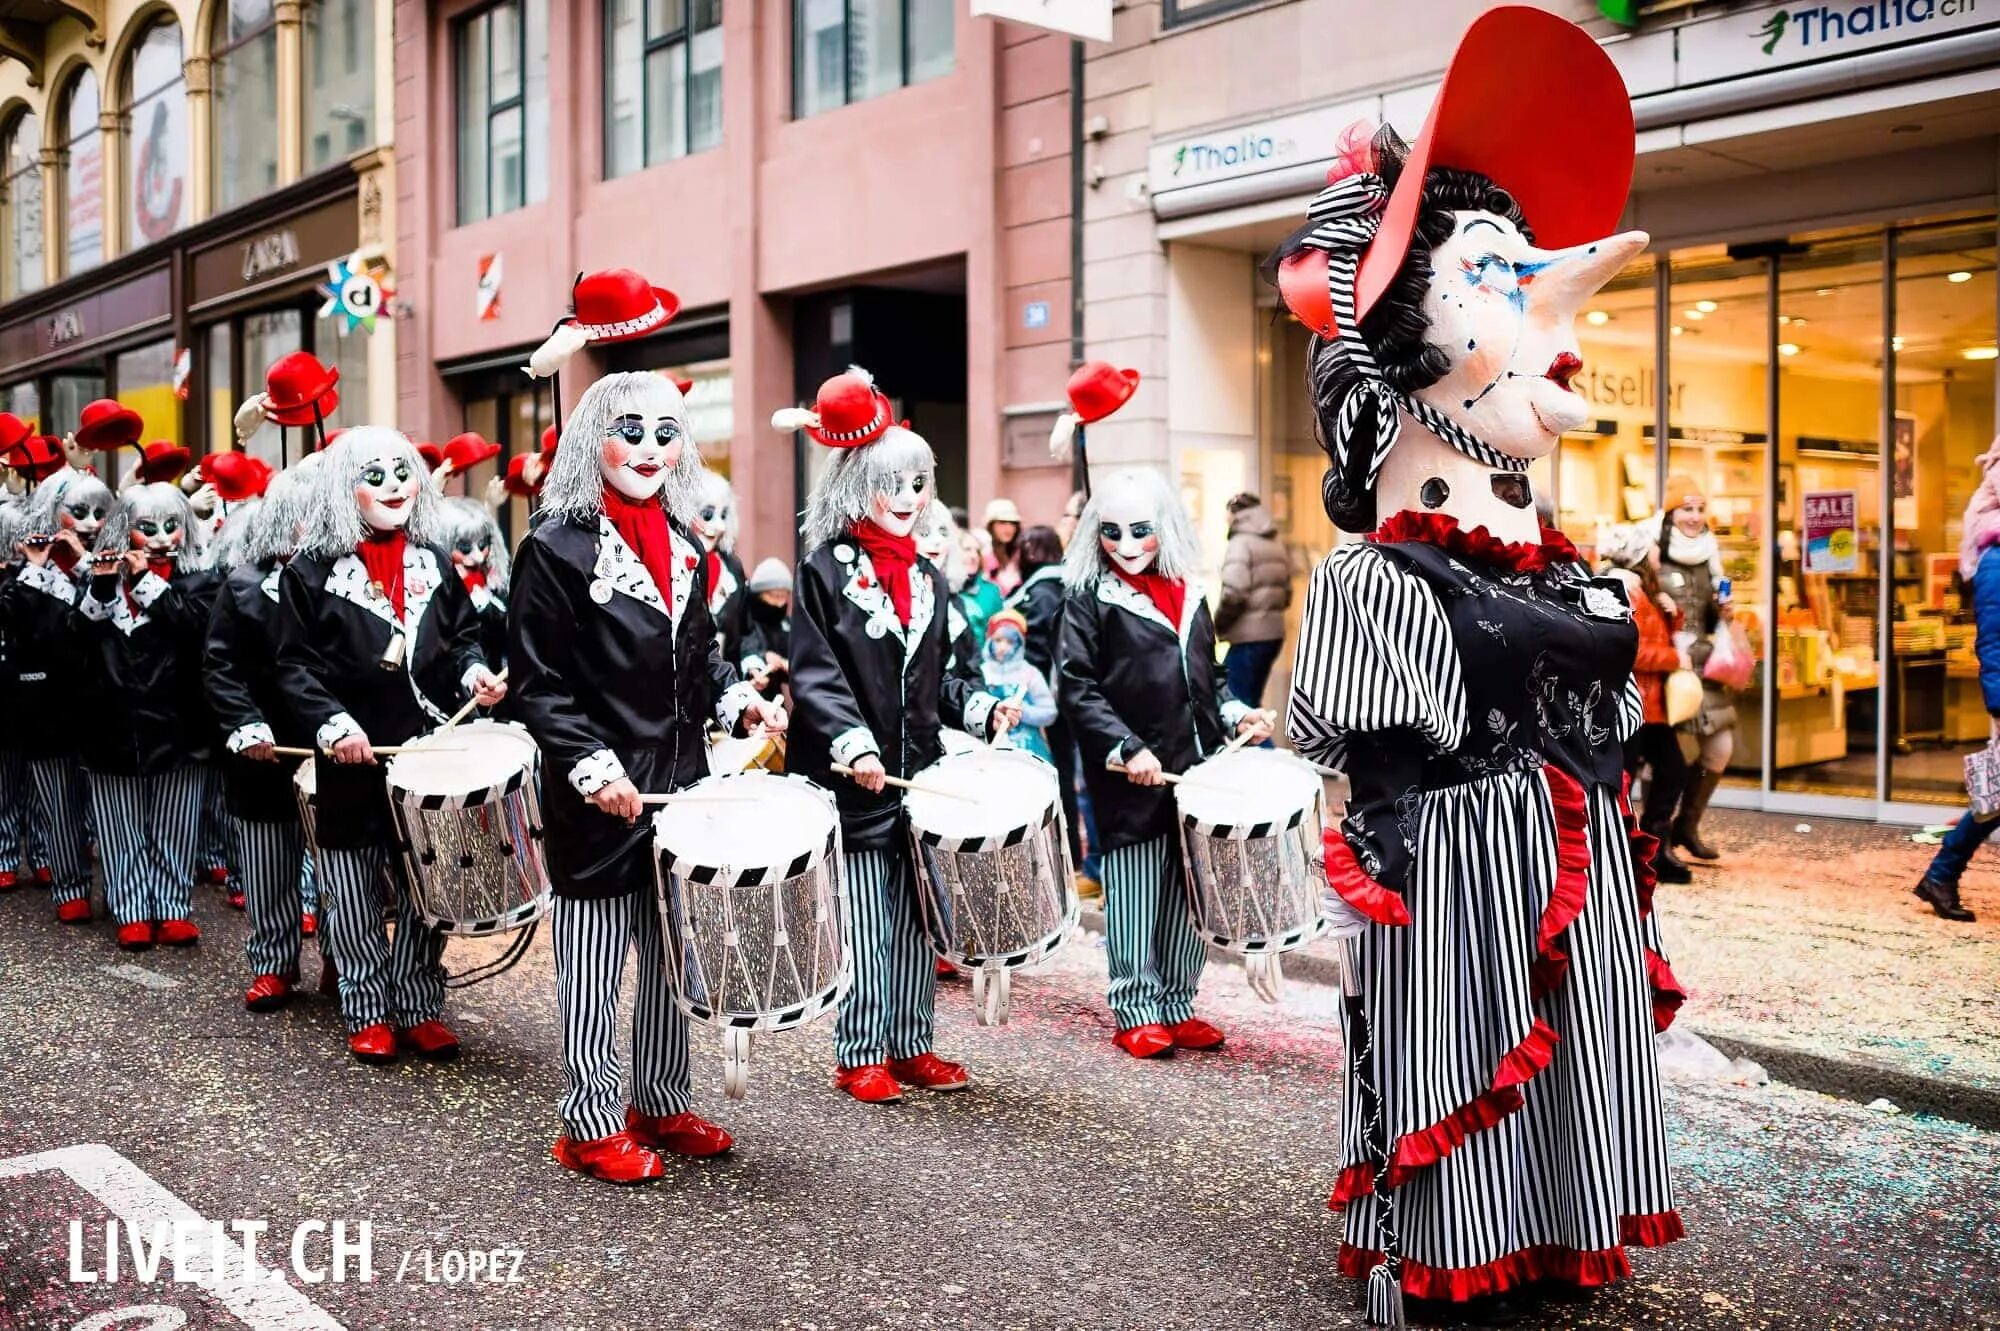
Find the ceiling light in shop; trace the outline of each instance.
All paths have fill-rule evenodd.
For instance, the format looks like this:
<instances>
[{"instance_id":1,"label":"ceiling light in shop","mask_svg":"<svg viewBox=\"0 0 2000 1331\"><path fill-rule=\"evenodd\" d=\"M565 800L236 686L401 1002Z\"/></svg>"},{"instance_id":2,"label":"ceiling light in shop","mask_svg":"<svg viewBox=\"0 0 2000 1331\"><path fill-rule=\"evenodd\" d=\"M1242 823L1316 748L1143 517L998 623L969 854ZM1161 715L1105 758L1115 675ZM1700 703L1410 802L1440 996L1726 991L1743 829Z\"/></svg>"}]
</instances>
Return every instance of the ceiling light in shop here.
<instances>
[{"instance_id":1,"label":"ceiling light in shop","mask_svg":"<svg viewBox=\"0 0 2000 1331\"><path fill-rule=\"evenodd\" d=\"M1790 316L1781 314L1777 318L1777 322L1780 327L1789 325L1792 321Z\"/></svg>"},{"instance_id":2,"label":"ceiling light in shop","mask_svg":"<svg viewBox=\"0 0 2000 1331\"><path fill-rule=\"evenodd\" d=\"M1960 284L1971 281L1972 275L1969 271L1959 270L1947 274L1947 281L1954 284Z\"/></svg>"},{"instance_id":3,"label":"ceiling light in shop","mask_svg":"<svg viewBox=\"0 0 2000 1331\"><path fill-rule=\"evenodd\" d=\"M1716 301L1704 299L1696 302L1696 308L1703 313L1707 313L1714 312L1718 307Z\"/></svg>"},{"instance_id":4,"label":"ceiling light in shop","mask_svg":"<svg viewBox=\"0 0 2000 1331\"><path fill-rule=\"evenodd\" d=\"M1826 297L1834 295L1833 288L1817 288L1814 294L1819 297Z\"/></svg>"},{"instance_id":5,"label":"ceiling light in shop","mask_svg":"<svg viewBox=\"0 0 2000 1331\"><path fill-rule=\"evenodd\" d=\"M1899 335L1892 337L1891 342L1892 349L1899 352L1903 350L1905 345L1905 338Z\"/></svg>"},{"instance_id":6,"label":"ceiling light in shop","mask_svg":"<svg viewBox=\"0 0 2000 1331\"><path fill-rule=\"evenodd\" d=\"M1673 325L1671 328L1671 335L1676 336L1682 335L1684 329L1679 325Z\"/></svg>"},{"instance_id":7,"label":"ceiling light in shop","mask_svg":"<svg viewBox=\"0 0 2000 1331\"><path fill-rule=\"evenodd\" d=\"M1699 322L1705 318L1705 312L1698 308L1690 308L1684 311L1685 316L1688 320Z\"/></svg>"},{"instance_id":8,"label":"ceiling light in shop","mask_svg":"<svg viewBox=\"0 0 2000 1331\"><path fill-rule=\"evenodd\" d=\"M1586 313L1586 322L1593 326L1602 326L1608 323L1611 317L1609 313L1603 310L1591 310Z\"/></svg>"},{"instance_id":9,"label":"ceiling light in shop","mask_svg":"<svg viewBox=\"0 0 2000 1331\"><path fill-rule=\"evenodd\" d=\"M1778 350L1781 356L1790 357L1798 356L1802 348L1796 343L1786 342L1778 345Z\"/></svg>"},{"instance_id":10,"label":"ceiling light in shop","mask_svg":"<svg viewBox=\"0 0 2000 1331\"><path fill-rule=\"evenodd\" d=\"M1988 345L1969 347L1962 354L1965 359L1973 361L1992 361L2000 358L2000 347Z\"/></svg>"}]
</instances>

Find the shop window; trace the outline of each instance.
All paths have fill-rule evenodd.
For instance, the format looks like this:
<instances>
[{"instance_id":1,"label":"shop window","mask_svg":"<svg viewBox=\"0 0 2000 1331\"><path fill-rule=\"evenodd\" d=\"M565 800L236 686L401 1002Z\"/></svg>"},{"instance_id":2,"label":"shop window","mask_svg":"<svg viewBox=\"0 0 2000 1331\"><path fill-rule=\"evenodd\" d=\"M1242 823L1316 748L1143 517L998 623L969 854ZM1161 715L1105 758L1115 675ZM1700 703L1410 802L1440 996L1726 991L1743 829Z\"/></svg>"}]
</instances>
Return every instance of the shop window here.
<instances>
[{"instance_id":1,"label":"shop window","mask_svg":"<svg viewBox=\"0 0 2000 1331\"><path fill-rule=\"evenodd\" d=\"M463 224L539 202L546 197L548 166L548 65L546 0L503 0L458 23L455 43L459 114L458 137L458 215Z\"/></svg>"},{"instance_id":2,"label":"shop window","mask_svg":"<svg viewBox=\"0 0 2000 1331\"><path fill-rule=\"evenodd\" d=\"M230 0L218 15L212 62L215 190L218 209L228 209L272 191L278 185L278 121L277 30L272 0Z\"/></svg>"},{"instance_id":3,"label":"shop window","mask_svg":"<svg viewBox=\"0 0 2000 1331\"><path fill-rule=\"evenodd\" d=\"M308 88L304 103L308 170L319 170L375 145L375 96L374 67L375 21L373 0L319 0L305 10L304 57Z\"/></svg>"},{"instance_id":4,"label":"shop window","mask_svg":"<svg viewBox=\"0 0 2000 1331\"><path fill-rule=\"evenodd\" d=\"M117 401L139 413L144 422L143 440L180 442L180 403L173 390L172 373L175 346L170 338L119 353L113 359L113 375ZM121 463L116 474L122 475L126 464Z\"/></svg>"},{"instance_id":5,"label":"shop window","mask_svg":"<svg viewBox=\"0 0 2000 1331\"><path fill-rule=\"evenodd\" d=\"M1170 28L1184 24L1196 22L1268 2L1270 0L1163 0L1161 22L1163 28Z\"/></svg>"},{"instance_id":6,"label":"shop window","mask_svg":"<svg viewBox=\"0 0 2000 1331\"><path fill-rule=\"evenodd\" d=\"M1657 369L1657 264L1652 255L1642 256L1608 282L1576 320L1576 330L1583 367L1571 387L1591 405L1591 421L1563 437L1556 452L1553 493L1547 493L1540 477L1533 479L1538 496L1554 501L1557 527L1591 554L1603 529L1619 523L1658 522L1657 431L1661 389Z\"/></svg>"},{"instance_id":7,"label":"shop window","mask_svg":"<svg viewBox=\"0 0 2000 1331\"><path fill-rule=\"evenodd\" d=\"M518 372L494 371L454 378L453 386L459 394L462 408L459 430L476 432L502 448L497 460L476 469L466 480L463 493L483 499L491 477L504 474L511 458L539 450L543 430L553 422L549 394L524 383ZM533 502L510 495L497 516L511 546L527 533Z\"/></svg>"},{"instance_id":8,"label":"shop window","mask_svg":"<svg viewBox=\"0 0 2000 1331\"><path fill-rule=\"evenodd\" d=\"M721 91L723 44L720 0L606 0L605 177L625 175L650 165L717 146L721 139L722 112Z\"/></svg>"},{"instance_id":9,"label":"shop window","mask_svg":"<svg viewBox=\"0 0 2000 1331\"><path fill-rule=\"evenodd\" d=\"M239 399L233 387L232 327L226 322L211 326L202 337L206 416L209 436L209 452L230 451L235 446L233 416Z\"/></svg>"},{"instance_id":10,"label":"shop window","mask_svg":"<svg viewBox=\"0 0 2000 1331\"><path fill-rule=\"evenodd\" d=\"M39 420L41 412L40 396L37 383L29 381L12 385L0 390L0 410L5 410L32 424Z\"/></svg>"},{"instance_id":11,"label":"shop window","mask_svg":"<svg viewBox=\"0 0 2000 1331\"><path fill-rule=\"evenodd\" d=\"M130 64L124 122L127 128L126 159L128 167L127 244L133 249L163 240L183 225L187 217L188 116L180 27L169 19L156 23L136 46Z\"/></svg>"},{"instance_id":12,"label":"shop window","mask_svg":"<svg viewBox=\"0 0 2000 1331\"><path fill-rule=\"evenodd\" d=\"M952 0L793 0L794 116L809 116L951 72L954 61L954 25Z\"/></svg>"},{"instance_id":13,"label":"shop window","mask_svg":"<svg viewBox=\"0 0 2000 1331\"><path fill-rule=\"evenodd\" d=\"M80 424L82 408L89 402L100 399L105 395L105 380L101 374L86 372L63 372L51 376L47 418L43 429L48 433L60 436L73 432Z\"/></svg>"},{"instance_id":14,"label":"shop window","mask_svg":"<svg viewBox=\"0 0 2000 1331\"><path fill-rule=\"evenodd\" d=\"M244 391L259 391L266 368L285 355L303 349L303 316L297 309L283 309L245 316L240 323L242 370L246 383L257 386ZM275 467L281 467L303 455L299 430L282 430L275 423L266 422L245 444L246 451L262 458ZM342 403L349 401L349 391L344 382L340 387ZM289 457L285 445L286 439L291 444ZM232 401L228 410L233 413L235 405Z\"/></svg>"},{"instance_id":15,"label":"shop window","mask_svg":"<svg viewBox=\"0 0 2000 1331\"><path fill-rule=\"evenodd\" d=\"M96 77L89 69L79 71L63 104L64 153L61 174L64 275L76 274L98 265L104 259L103 161L103 138L100 127L101 101Z\"/></svg>"},{"instance_id":16,"label":"shop window","mask_svg":"<svg viewBox=\"0 0 2000 1331\"><path fill-rule=\"evenodd\" d=\"M4 170L4 180L0 180L0 242L6 246L4 267L0 267L0 299L9 299L37 290L45 284L42 177L40 168L41 134L39 119L31 113L22 112L8 126L0 152L0 170Z\"/></svg>"}]
</instances>

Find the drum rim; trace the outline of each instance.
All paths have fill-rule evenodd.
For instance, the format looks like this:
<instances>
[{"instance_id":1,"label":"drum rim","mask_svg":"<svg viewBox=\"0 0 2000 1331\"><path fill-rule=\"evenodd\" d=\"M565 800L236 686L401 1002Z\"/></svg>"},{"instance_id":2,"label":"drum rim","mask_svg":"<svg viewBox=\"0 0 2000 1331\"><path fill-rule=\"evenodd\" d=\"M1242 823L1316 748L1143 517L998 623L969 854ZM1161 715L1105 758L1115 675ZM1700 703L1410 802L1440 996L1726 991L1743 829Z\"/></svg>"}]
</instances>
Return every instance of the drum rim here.
<instances>
[{"instance_id":1,"label":"drum rim","mask_svg":"<svg viewBox=\"0 0 2000 1331\"><path fill-rule=\"evenodd\" d=\"M651 819L654 860L658 870L705 888L780 882L803 873L839 852L839 817L826 791L803 775L751 769L740 772L706 776L681 789L695 790L722 782L757 779L790 783L787 787L811 793L828 820L828 830L817 848L803 855L754 863L707 864L683 856L662 842L661 821L673 812L672 805L661 808Z\"/></svg>"},{"instance_id":2,"label":"drum rim","mask_svg":"<svg viewBox=\"0 0 2000 1331\"><path fill-rule=\"evenodd\" d=\"M520 789L534 776L541 763L540 750L525 727L517 723L486 719L465 722L459 729L476 733L498 733L523 742L527 761L502 782L461 791L441 793L414 789L397 781L398 766L404 762L405 755L392 756L384 770L385 781L391 800L427 811L455 810L480 807L511 794Z\"/></svg>"},{"instance_id":3,"label":"drum rim","mask_svg":"<svg viewBox=\"0 0 2000 1331\"><path fill-rule=\"evenodd\" d=\"M1007 827L998 833L984 833L974 836L952 836L927 830L920 822L910 800L903 801L913 838L920 844L951 852L1001 849L1018 844L1046 829L1062 811L1059 778L1052 765L1034 755L1018 750L988 748L945 756L919 771L911 780L920 782L939 769L967 757L983 759L994 755L1009 763L1029 762L1046 771L1052 784L1046 803L1035 817L1026 823Z\"/></svg>"},{"instance_id":4,"label":"drum rim","mask_svg":"<svg viewBox=\"0 0 2000 1331\"><path fill-rule=\"evenodd\" d=\"M1264 764L1278 759L1315 778L1309 796L1300 804L1281 803L1273 816L1245 822L1224 822L1207 819L1185 807L1189 798L1202 798L1204 793L1198 786L1191 792L1187 781L1174 786L1174 798L1181 825L1204 836L1235 840L1259 839L1296 828L1324 804L1324 790L1318 770L1302 758L1276 750L1258 750L1253 756L1247 749L1212 755L1189 770L1189 775L1219 760L1247 757L1253 762Z\"/></svg>"}]
</instances>

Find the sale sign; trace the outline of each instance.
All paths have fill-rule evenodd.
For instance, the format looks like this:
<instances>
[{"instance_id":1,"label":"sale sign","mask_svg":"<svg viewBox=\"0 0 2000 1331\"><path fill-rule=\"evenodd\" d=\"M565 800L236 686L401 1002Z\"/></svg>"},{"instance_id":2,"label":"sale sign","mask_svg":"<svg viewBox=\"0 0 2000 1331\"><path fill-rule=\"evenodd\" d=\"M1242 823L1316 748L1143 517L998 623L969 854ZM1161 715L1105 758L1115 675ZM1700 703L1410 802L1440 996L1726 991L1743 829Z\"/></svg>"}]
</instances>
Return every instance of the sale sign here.
<instances>
[{"instance_id":1,"label":"sale sign","mask_svg":"<svg viewBox=\"0 0 2000 1331\"><path fill-rule=\"evenodd\" d=\"M1805 571L1813 573L1843 573L1856 571L1858 567L1857 512L1857 492L1853 490L1807 492L1803 495Z\"/></svg>"}]
</instances>

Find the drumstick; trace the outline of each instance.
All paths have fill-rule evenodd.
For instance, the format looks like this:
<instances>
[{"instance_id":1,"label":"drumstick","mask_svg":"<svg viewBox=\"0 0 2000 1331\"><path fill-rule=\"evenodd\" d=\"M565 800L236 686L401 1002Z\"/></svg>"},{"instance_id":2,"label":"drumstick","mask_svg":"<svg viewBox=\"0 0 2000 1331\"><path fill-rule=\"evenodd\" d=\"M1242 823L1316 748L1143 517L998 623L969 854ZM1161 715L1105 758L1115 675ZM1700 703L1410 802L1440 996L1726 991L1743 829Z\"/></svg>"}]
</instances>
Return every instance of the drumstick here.
<instances>
[{"instance_id":1,"label":"drumstick","mask_svg":"<svg viewBox=\"0 0 2000 1331\"><path fill-rule=\"evenodd\" d=\"M1179 784L1185 779L1183 775L1162 770L1159 775L1166 784ZM1119 773L1124 773L1129 771L1123 762L1115 762L1107 765L1109 770Z\"/></svg>"},{"instance_id":2,"label":"drumstick","mask_svg":"<svg viewBox=\"0 0 2000 1331\"><path fill-rule=\"evenodd\" d=\"M390 746L371 746L371 752L376 755L396 756L405 753L419 752L430 753L455 753L465 751L462 746L442 746L425 744ZM273 746L272 750L275 755L283 757L313 757L316 751L308 747Z\"/></svg>"},{"instance_id":3,"label":"drumstick","mask_svg":"<svg viewBox=\"0 0 2000 1331\"><path fill-rule=\"evenodd\" d=\"M470 699L450 718L445 722L438 733L445 733L451 731L473 711L478 705L476 696ZM496 677L500 682L505 682L508 674L508 668L504 667Z\"/></svg>"},{"instance_id":4,"label":"drumstick","mask_svg":"<svg viewBox=\"0 0 2000 1331\"><path fill-rule=\"evenodd\" d=\"M970 795L936 786L892 776L885 775L884 780L887 785L896 788L974 802L978 802L976 798ZM856 776L854 769L848 766L836 763L831 766L835 773L852 778Z\"/></svg>"}]
</instances>

